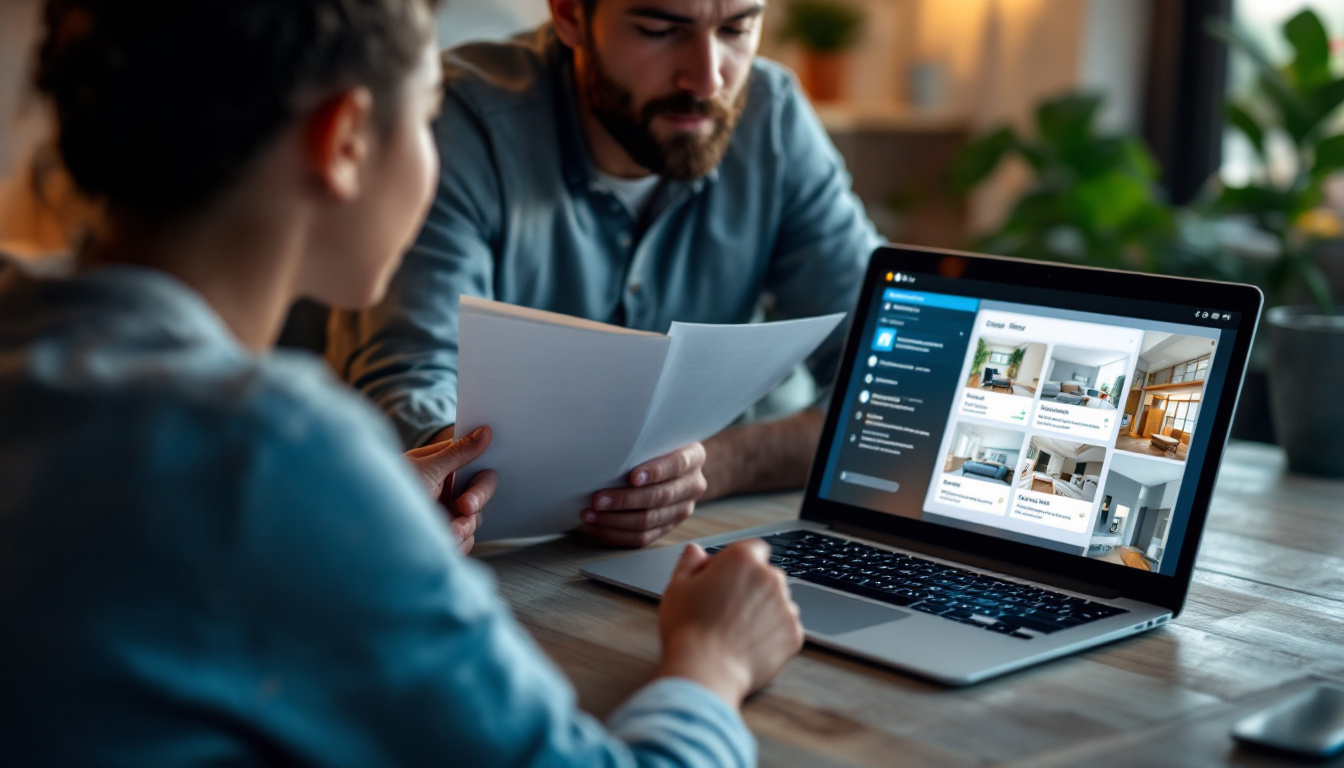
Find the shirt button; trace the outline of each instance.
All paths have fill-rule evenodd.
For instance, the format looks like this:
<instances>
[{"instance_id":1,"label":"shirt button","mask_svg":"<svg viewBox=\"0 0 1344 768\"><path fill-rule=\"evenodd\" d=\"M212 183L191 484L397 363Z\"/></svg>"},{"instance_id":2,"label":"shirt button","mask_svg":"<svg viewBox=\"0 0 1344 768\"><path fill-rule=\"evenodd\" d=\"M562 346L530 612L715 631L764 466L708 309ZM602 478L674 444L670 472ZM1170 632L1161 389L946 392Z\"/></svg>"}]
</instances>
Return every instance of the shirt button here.
<instances>
[{"instance_id":1,"label":"shirt button","mask_svg":"<svg viewBox=\"0 0 1344 768\"><path fill-rule=\"evenodd\" d=\"M628 287L630 293L636 295L640 293L642 289L642 283L636 280L631 282Z\"/></svg>"},{"instance_id":2,"label":"shirt button","mask_svg":"<svg viewBox=\"0 0 1344 768\"><path fill-rule=\"evenodd\" d=\"M619 243L622 248L629 248L632 242L632 237L628 234L621 234L619 238Z\"/></svg>"}]
</instances>

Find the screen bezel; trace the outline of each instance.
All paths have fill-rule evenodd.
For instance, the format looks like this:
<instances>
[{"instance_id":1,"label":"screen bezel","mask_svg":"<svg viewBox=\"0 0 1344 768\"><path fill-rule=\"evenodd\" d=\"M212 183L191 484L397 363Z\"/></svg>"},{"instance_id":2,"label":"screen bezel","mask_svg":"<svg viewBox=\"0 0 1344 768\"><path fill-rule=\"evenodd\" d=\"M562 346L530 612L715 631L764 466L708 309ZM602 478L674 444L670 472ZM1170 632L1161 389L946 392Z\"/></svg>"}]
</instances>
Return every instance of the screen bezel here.
<instances>
[{"instance_id":1,"label":"screen bezel","mask_svg":"<svg viewBox=\"0 0 1344 768\"><path fill-rule=\"evenodd\" d=\"M1196 489L1175 572L1169 575L1139 570L930 522L870 510L820 498L819 492L842 410L837 401L829 408L801 511L803 520L857 527L1093 585L1179 613L1186 598L1197 551L1246 368L1263 301L1262 294L1255 286L1127 272L901 245L881 247L873 252L832 390L834 398L847 391L857 355L864 347L862 334L878 285L885 285L884 275L893 271L1061 290L1081 295L1123 296L1186 307L1195 304L1233 311L1237 319L1224 386L1207 439L1207 454L1195 481Z\"/></svg>"}]
</instances>

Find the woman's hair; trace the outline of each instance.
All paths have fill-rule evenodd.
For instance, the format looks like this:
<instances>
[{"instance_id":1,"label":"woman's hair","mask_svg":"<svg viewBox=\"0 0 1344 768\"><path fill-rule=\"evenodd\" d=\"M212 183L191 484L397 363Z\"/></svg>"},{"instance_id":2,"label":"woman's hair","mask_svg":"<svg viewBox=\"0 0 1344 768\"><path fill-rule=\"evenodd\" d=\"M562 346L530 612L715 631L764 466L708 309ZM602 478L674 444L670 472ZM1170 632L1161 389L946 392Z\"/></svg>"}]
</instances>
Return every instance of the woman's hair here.
<instances>
[{"instance_id":1,"label":"woman's hair","mask_svg":"<svg viewBox=\"0 0 1344 768\"><path fill-rule=\"evenodd\" d=\"M397 89L417 64L433 32L432 10L437 0L46 0L46 33L38 54L37 87L55 103L60 153L78 187L112 207L154 217L172 216L202 207L232 184L263 146L300 113L338 90L362 84L373 92L377 119L388 125L397 105Z\"/></svg>"}]
</instances>

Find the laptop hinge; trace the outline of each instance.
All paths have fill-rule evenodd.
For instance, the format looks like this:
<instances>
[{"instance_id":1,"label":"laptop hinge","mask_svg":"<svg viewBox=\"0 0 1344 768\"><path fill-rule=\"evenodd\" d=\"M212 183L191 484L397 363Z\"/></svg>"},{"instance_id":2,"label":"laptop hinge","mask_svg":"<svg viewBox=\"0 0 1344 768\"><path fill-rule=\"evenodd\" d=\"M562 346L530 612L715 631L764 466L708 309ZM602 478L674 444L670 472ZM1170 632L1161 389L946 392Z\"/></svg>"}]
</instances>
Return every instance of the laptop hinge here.
<instances>
[{"instance_id":1,"label":"laptop hinge","mask_svg":"<svg viewBox=\"0 0 1344 768\"><path fill-rule=\"evenodd\" d=\"M1116 599L1124 596L1122 592L1110 587L1106 587L968 553L855 526L832 522L831 528L839 532L876 541L941 559L957 562L974 568L991 571L1103 599Z\"/></svg>"}]
</instances>

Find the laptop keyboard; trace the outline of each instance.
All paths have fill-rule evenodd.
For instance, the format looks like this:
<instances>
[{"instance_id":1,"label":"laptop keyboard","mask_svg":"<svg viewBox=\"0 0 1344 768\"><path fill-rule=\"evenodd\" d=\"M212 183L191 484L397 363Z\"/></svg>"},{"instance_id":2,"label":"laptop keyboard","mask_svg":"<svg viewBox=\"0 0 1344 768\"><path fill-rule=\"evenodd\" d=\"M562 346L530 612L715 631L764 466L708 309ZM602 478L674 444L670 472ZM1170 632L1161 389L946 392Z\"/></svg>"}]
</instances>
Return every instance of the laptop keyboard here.
<instances>
[{"instance_id":1,"label":"laptop keyboard","mask_svg":"<svg viewBox=\"0 0 1344 768\"><path fill-rule=\"evenodd\" d=\"M1023 640L1070 628L1128 611L1100 603L862 544L856 541L805 531L791 531L763 537L772 549L771 562L800 580L934 615ZM712 554L724 547L712 547L707 550Z\"/></svg>"}]
</instances>

